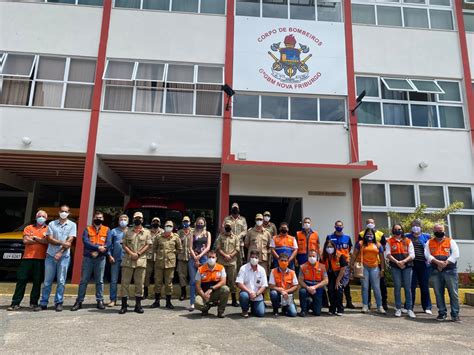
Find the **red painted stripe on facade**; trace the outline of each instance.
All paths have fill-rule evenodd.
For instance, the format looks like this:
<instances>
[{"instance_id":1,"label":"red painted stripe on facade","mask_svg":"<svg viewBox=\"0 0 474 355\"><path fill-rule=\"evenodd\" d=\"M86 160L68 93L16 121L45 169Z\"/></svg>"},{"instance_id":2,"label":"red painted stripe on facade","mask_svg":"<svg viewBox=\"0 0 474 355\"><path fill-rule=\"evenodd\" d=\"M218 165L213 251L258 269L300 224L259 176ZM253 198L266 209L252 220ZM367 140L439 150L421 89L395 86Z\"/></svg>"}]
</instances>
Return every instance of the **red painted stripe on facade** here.
<instances>
[{"instance_id":1,"label":"red painted stripe on facade","mask_svg":"<svg viewBox=\"0 0 474 355\"><path fill-rule=\"evenodd\" d=\"M76 243L73 268L72 283L77 285L80 281L83 253L83 245L81 235L88 223L89 205L91 194L91 187L93 179L95 159L96 159L96 147L98 128L100 108L102 88L103 83L102 78L106 60L106 54L111 14L112 4L112 0L104 0L101 29L94 86L93 92L91 112L86 156L81 196L78 231L78 238L76 238Z\"/></svg>"},{"instance_id":2,"label":"red painted stripe on facade","mask_svg":"<svg viewBox=\"0 0 474 355\"><path fill-rule=\"evenodd\" d=\"M353 42L352 21L351 0L344 0L344 21L345 35L346 57L347 82L348 94L349 133L349 140L351 156L350 155L351 162L359 162L358 132L357 119L357 112L351 113L350 111L355 107L356 103L355 73L354 66L354 53ZM360 189L360 179L352 179L352 188L353 210L354 236L360 229L361 212Z\"/></svg>"},{"instance_id":3,"label":"red painted stripe on facade","mask_svg":"<svg viewBox=\"0 0 474 355\"><path fill-rule=\"evenodd\" d=\"M234 30L235 0L228 0L227 3L226 28L226 38L225 61L225 71L224 75L226 84L232 87L233 83L233 72L234 38ZM223 164L230 158L231 142L231 110L225 110L223 117L222 148L221 164ZM229 175L221 172L220 203L220 209L219 213L220 223L222 223L224 217L228 215L229 211ZM226 96L224 107L226 106L227 98Z\"/></svg>"},{"instance_id":4,"label":"red painted stripe on facade","mask_svg":"<svg viewBox=\"0 0 474 355\"><path fill-rule=\"evenodd\" d=\"M470 125L471 139L472 144L474 149L474 91L472 88L472 75L470 69L470 64L467 43L467 38L464 21L462 7L462 0L455 0L455 9L458 27L458 34L459 38L462 61L463 72L464 76L464 82L467 100L467 108Z\"/></svg>"}]
</instances>

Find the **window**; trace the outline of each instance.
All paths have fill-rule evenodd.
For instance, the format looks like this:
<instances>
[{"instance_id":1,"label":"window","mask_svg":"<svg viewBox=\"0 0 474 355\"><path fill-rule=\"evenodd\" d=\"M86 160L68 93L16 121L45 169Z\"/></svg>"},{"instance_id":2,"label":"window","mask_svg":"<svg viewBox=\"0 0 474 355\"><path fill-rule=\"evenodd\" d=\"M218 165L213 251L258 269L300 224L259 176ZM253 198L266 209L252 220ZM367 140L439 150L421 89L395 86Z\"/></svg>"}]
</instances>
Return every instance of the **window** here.
<instances>
[{"instance_id":1,"label":"window","mask_svg":"<svg viewBox=\"0 0 474 355\"><path fill-rule=\"evenodd\" d=\"M208 14L225 14L226 2L225 0L115 0L115 7L148 10L155 10L179 12L199 13Z\"/></svg>"},{"instance_id":2,"label":"window","mask_svg":"<svg viewBox=\"0 0 474 355\"><path fill-rule=\"evenodd\" d=\"M6 57L2 72L3 82L0 103L10 105L34 106L81 109L90 109L95 76L96 61L92 59L26 54L19 54L9 53Z\"/></svg>"},{"instance_id":3,"label":"window","mask_svg":"<svg viewBox=\"0 0 474 355\"><path fill-rule=\"evenodd\" d=\"M334 22L342 22L342 5L341 0L236 0L236 16L245 16L288 19L311 20Z\"/></svg>"},{"instance_id":4,"label":"window","mask_svg":"<svg viewBox=\"0 0 474 355\"><path fill-rule=\"evenodd\" d=\"M285 120L314 121L322 121L345 122L346 118L345 100L341 98L325 98L311 97L287 96L265 95L238 93L233 98L233 117L252 118L259 118Z\"/></svg>"},{"instance_id":5,"label":"window","mask_svg":"<svg viewBox=\"0 0 474 355\"><path fill-rule=\"evenodd\" d=\"M169 11L170 7L170 0L143 0L142 7L143 9L148 10L160 10Z\"/></svg>"},{"instance_id":6,"label":"window","mask_svg":"<svg viewBox=\"0 0 474 355\"><path fill-rule=\"evenodd\" d=\"M436 128L456 128L461 129L465 128L463 108L460 87L460 83L456 81L396 78L356 76L357 95L366 89L366 96L357 112L359 124L378 124Z\"/></svg>"},{"instance_id":7,"label":"window","mask_svg":"<svg viewBox=\"0 0 474 355\"><path fill-rule=\"evenodd\" d=\"M386 206L385 189L385 184L361 184L362 192L362 204L366 206Z\"/></svg>"},{"instance_id":8,"label":"window","mask_svg":"<svg viewBox=\"0 0 474 355\"><path fill-rule=\"evenodd\" d=\"M379 228L396 223L397 221L387 216L387 211L395 211L403 217L413 213L416 207L422 203L427 205L426 213L432 213L438 210L446 207L451 203L458 201L464 202L464 208L448 216L446 223L446 233L456 239L470 240L474 240L474 205L473 196L474 186L429 185L425 184L404 184L376 182L364 182L361 185L362 208L363 226L367 218L374 218ZM390 191L386 199L385 191Z\"/></svg>"},{"instance_id":9,"label":"window","mask_svg":"<svg viewBox=\"0 0 474 355\"><path fill-rule=\"evenodd\" d=\"M108 60L105 73L106 85L103 110L178 114L195 115L222 116L222 95L221 86L223 82L223 68L214 66L169 63L141 62Z\"/></svg>"},{"instance_id":10,"label":"window","mask_svg":"<svg viewBox=\"0 0 474 355\"><path fill-rule=\"evenodd\" d=\"M201 0L200 7L200 13L219 14L225 14L225 10L226 4L225 0Z\"/></svg>"},{"instance_id":11,"label":"window","mask_svg":"<svg viewBox=\"0 0 474 355\"><path fill-rule=\"evenodd\" d=\"M354 24L362 24L386 26L405 27L429 29L454 30L453 19L453 13L450 0L435 0L430 2L422 0L409 0L400 2L400 0L357 0L352 3L352 19Z\"/></svg>"},{"instance_id":12,"label":"window","mask_svg":"<svg viewBox=\"0 0 474 355\"><path fill-rule=\"evenodd\" d=\"M463 11L463 16L464 20L465 30L469 32L474 32L474 11L471 12Z\"/></svg>"}]
</instances>

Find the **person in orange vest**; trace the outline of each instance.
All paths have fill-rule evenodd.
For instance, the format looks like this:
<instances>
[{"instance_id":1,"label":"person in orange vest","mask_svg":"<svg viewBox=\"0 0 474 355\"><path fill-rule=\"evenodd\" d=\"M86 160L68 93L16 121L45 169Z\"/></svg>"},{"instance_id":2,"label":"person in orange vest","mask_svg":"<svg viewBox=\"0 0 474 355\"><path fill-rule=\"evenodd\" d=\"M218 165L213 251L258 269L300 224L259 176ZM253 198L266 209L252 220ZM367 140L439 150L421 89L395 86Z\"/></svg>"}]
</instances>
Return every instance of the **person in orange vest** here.
<instances>
[{"instance_id":1,"label":"person in orange vest","mask_svg":"<svg viewBox=\"0 0 474 355\"><path fill-rule=\"evenodd\" d=\"M319 237L317 232L311 228L311 218L305 217L303 220L303 226L302 230L297 232L297 236L296 236L298 248L298 252L296 257L298 262L300 266L307 262L308 258L308 250L315 250L319 256L320 250Z\"/></svg>"},{"instance_id":2,"label":"person in orange vest","mask_svg":"<svg viewBox=\"0 0 474 355\"><path fill-rule=\"evenodd\" d=\"M299 297L301 309L299 316L304 318L307 314L309 309L311 308L314 316L320 316L323 300L324 287L328 284L328 276L324 264L318 261L318 254L315 249L308 252L308 261L300 267L298 282L300 286L299 293Z\"/></svg>"},{"instance_id":3,"label":"person in orange vest","mask_svg":"<svg viewBox=\"0 0 474 355\"><path fill-rule=\"evenodd\" d=\"M384 247L375 239L376 231L373 229L367 228L364 232L363 239L356 244L351 261L351 270L359 255L361 255L361 261L363 265L363 273L364 277L361 281L362 287L362 303L363 301L362 313L369 313L369 282L371 283L374 291L377 307L377 313L386 314L386 312L382 305L382 299L380 287L380 280L384 275L385 266ZM379 267L379 263L381 263L381 268Z\"/></svg>"},{"instance_id":4,"label":"person in orange vest","mask_svg":"<svg viewBox=\"0 0 474 355\"><path fill-rule=\"evenodd\" d=\"M217 304L218 308L217 318L224 318L224 314L230 291L229 287L226 284L226 274L224 266L216 262L217 259L216 250L209 250L207 254L207 262L199 267L195 277L196 283L196 290L197 294L195 302L195 307L202 312L202 315L207 315L211 306Z\"/></svg>"},{"instance_id":5,"label":"person in orange vest","mask_svg":"<svg viewBox=\"0 0 474 355\"><path fill-rule=\"evenodd\" d=\"M344 312L343 301L343 294L345 285L349 282L349 276L346 272L348 261L345 255L338 250L336 245L332 240L328 239L324 244L321 262L324 263L328 276L328 291L330 307L329 308L329 314L340 316L342 316Z\"/></svg>"},{"instance_id":6,"label":"person in orange vest","mask_svg":"<svg viewBox=\"0 0 474 355\"><path fill-rule=\"evenodd\" d=\"M296 306L293 300L293 294L296 290L298 285L298 280L294 271L288 268L289 261L289 257L286 253L279 254L279 267L271 270L268 283L270 288L270 297L273 309L273 315L277 318L280 305L282 308L282 313L290 317L294 317L297 315Z\"/></svg>"},{"instance_id":7,"label":"person in orange vest","mask_svg":"<svg viewBox=\"0 0 474 355\"><path fill-rule=\"evenodd\" d=\"M298 250L298 246L295 238L288 234L289 228L287 222L281 222L279 230L280 234L273 236L270 242L270 246L273 257L273 267L278 267L279 255L283 253L290 255L289 260L289 267L294 270L294 261Z\"/></svg>"},{"instance_id":8,"label":"person in orange vest","mask_svg":"<svg viewBox=\"0 0 474 355\"><path fill-rule=\"evenodd\" d=\"M20 309L20 305L25 293L26 286L31 275L33 283L30 295L30 307L35 311L39 311L38 301L40 296L41 285L44 275L44 267L48 243L45 234L47 230L47 226L46 222L48 217L46 211L40 210L36 213L36 223L26 226L23 231L23 242L25 248L21 262L17 272L17 281L14 294L8 311L15 311Z\"/></svg>"},{"instance_id":9,"label":"person in orange vest","mask_svg":"<svg viewBox=\"0 0 474 355\"><path fill-rule=\"evenodd\" d=\"M111 237L109 228L103 225L104 217L102 212L96 211L94 214L93 224L85 228L82 238L84 246L81 279L78 291L78 295L75 303L70 311L76 311L82 308L82 303L85 297L88 283L93 273L94 279L96 286L96 294L97 308L102 310L105 309L103 293L103 279L106 261L106 256L110 255Z\"/></svg>"},{"instance_id":10,"label":"person in orange vest","mask_svg":"<svg viewBox=\"0 0 474 355\"><path fill-rule=\"evenodd\" d=\"M428 263L432 264L432 269L431 279L436 298L438 313L437 321L445 321L447 317L447 309L444 296L444 291L447 287L450 301L452 322L460 322L459 311L458 280L457 265L457 261L459 257L459 249L456 242L452 238L445 235L444 226L440 224L436 224L433 229L433 237L426 243L425 250L425 257Z\"/></svg>"},{"instance_id":11,"label":"person in orange vest","mask_svg":"<svg viewBox=\"0 0 474 355\"><path fill-rule=\"evenodd\" d=\"M385 254L389 261L394 285L395 309L396 307L395 316L400 318L402 314L401 289L403 286L405 295L405 305L409 318L416 318L413 308L411 289L411 281L412 277L413 261L415 257L415 253L413 244L411 240L405 236L402 226L399 223L392 226L392 236L387 240L387 244Z\"/></svg>"}]
</instances>

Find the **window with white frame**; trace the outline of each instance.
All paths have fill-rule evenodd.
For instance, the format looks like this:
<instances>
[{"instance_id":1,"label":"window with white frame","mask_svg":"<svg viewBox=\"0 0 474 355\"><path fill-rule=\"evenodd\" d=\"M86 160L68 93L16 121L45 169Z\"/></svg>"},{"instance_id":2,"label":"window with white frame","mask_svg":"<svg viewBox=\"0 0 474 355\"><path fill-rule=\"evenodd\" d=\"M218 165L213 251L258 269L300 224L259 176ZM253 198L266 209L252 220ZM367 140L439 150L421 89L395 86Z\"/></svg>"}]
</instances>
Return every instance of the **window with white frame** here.
<instances>
[{"instance_id":1,"label":"window with white frame","mask_svg":"<svg viewBox=\"0 0 474 355\"><path fill-rule=\"evenodd\" d=\"M127 8L147 10L154 10L192 13L213 14L225 14L226 10L226 0L115 0L113 5L117 8Z\"/></svg>"},{"instance_id":2,"label":"window with white frame","mask_svg":"<svg viewBox=\"0 0 474 355\"><path fill-rule=\"evenodd\" d=\"M334 22L342 22L342 0L236 0L236 16L243 16L260 17L273 18L291 19Z\"/></svg>"},{"instance_id":3,"label":"window with white frame","mask_svg":"<svg viewBox=\"0 0 474 355\"><path fill-rule=\"evenodd\" d=\"M295 96L260 94L238 92L233 97L233 117L238 118L254 118L284 120L304 121L346 122L346 106L344 98L338 98L307 96Z\"/></svg>"},{"instance_id":4,"label":"window with white frame","mask_svg":"<svg viewBox=\"0 0 474 355\"><path fill-rule=\"evenodd\" d=\"M60 108L90 109L96 69L96 59L28 54L20 53L4 53L0 75L1 83L0 104L9 105L34 106Z\"/></svg>"},{"instance_id":5,"label":"window with white frame","mask_svg":"<svg viewBox=\"0 0 474 355\"><path fill-rule=\"evenodd\" d=\"M472 32L474 32L474 1L470 0L465 0L462 5L463 9L463 15L465 31Z\"/></svg>"},{"instance_id":6,"label":"window with white frame","mask_svg":"<svg viewBox=\"0 0 474 355\"><path fill-rule=\"evenodd\" d=\"M393 125L404 126L438 128L453 128L464 129L465 125L461 90L459 81L398 78L356 75L357 95L365 89L366 95L357 112L358 123L365 124Z\"/></svg>"},{"instance_id":7,"label":"window with white frame","mask_svg":"<svg viewBox=\"0 0 474 355\"><path fill-rule=\"evenodd\" d=\"M78 5L99 6L103 6L103 0L9 0L7 1L16 2L39 2L55 4L65 4Z\"/></svg>"},{"instance_id":8,"label":"window with white frame","mask_svg":"<svg viewBox=\"0 0 474 355\"><path fill-rule=\"evenodd\" d=\"M413 212L418 205L423 204L427 205L426 213L434 212L446 207L450 204L459 201L464 203L463 209L449 215L446 221L449 235L456 239L465 240L474 240L474 186L464 185L453 185L422 183L412 184L392 182L388 183L384 182L364 182L361 184L362 206L362 213L363 223L368 218L374 218L377 224L380 228L390 226L398 221L392 220L387 215L388 211L398 212L402 217Z\"/></svg>"},{"instance_id":9,"label":"window with white frame","mask_svg":"<svg viewBox=\"0 0 474 355\"><path fill-rule=\"evenodd\" d=\"M193 115L222 116L223 95L221 89L223 82L223 68L218 66L174 63L141 62L108 59L104 73L105 89L103 110L118 111L178 114Z\"/></svg>"},{"instance_id":10,"label":"window with white frame","mask_svg":"<svg viewBox=\"0 0 474 355\"><path fill-rule=\"evenodd\" d=\"M384 26L405 27L427 29L454 30L454 21L451 0L356 0L351 2L352 12L352 23L357 24L377 25Z\"/></svg>"}]
</instances>

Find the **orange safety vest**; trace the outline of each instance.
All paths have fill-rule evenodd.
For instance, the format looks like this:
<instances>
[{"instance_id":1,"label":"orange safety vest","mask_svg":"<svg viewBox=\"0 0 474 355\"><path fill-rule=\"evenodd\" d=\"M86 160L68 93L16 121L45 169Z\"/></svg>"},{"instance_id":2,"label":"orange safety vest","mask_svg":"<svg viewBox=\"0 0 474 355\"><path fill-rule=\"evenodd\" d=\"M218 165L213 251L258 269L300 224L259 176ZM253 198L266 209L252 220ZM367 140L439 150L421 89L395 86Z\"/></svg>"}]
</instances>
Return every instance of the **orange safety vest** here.
<instances>
[{"instance_id":1,"label":"orange safety vest","mask_svg":"<svg viewBox=\"0 0 474 355\"><path fill-rule=\"evenodd\" d=\"M317 232L313 231L310 235L308 239L307 240L306 233L303 231L298 231L297 234L298 254L307 254L309 250L315 250L319 255L319 237Z\"/></svg>"},{"instance_id":2,"label":"orange safety vest","mask_svg":"<svg viewBox=\"0 0 474 355\"><path fill-rule=\"evenodd\" d=\"M309 261L307 262L301 266L301 272L302 272L305 283L312 283L312 285L316 284L323 280L324 274L324 272L320 264L320 262L316 262L313 266Z\"/></svg>"},{"instance_id":3,"label":"orange safety vest","mask_svg":"<svg viewBox=\"0 0 474 355\"><path fill-rule=\"evenodd\" d=\"M283 288L285 290L290 289L293 285L293 280L295 276L295 272L292 270L288 268L286 272L281 271L280 268L275 268L271 271L274 277L275 282L275 286Z\"/></svg>"},{"instance_id":4,"label":"orange safety vest","mask_svg":"<svg viewBox=\"0 0 474 355\"><path fill-rule=\"evenodd\" d=\"M336 272L340 270L341 268L340 262L341 252L337 251L336 252L336 256L334 259L331 255L327 260L324 260L324 263L326 267L326 270L329 271L329 261L331 264L331 270L334 272Z\"/></svg>"},{"instance_id":5,"label":"orange safety vest","mask_svg":"<svg viewBox=\"0 0 474 355\"><path fill-rule=\"evenodd\" d=\"M88 226L87 229L88 234L90 242L93 244L102 246L106 244L107 235L109 231L109 228L105 226L101 225L98 232L94 226Z\"/></svg>"},{"instance_id":6,"label":"orange safety vest","mask_svg":"<svg viewBox=\"0 0 474 355\"><path fill-rule=\"evenodd\" d=\"M403 260L407 258L409 254L409 251L408 251L411 240L408 238L402 238L398 240L394 237L392 237L387 240L388 246L390 249L390 254L397 260Z\"/></svg>"},{"instance_id":7,"label":"orange safety vest","mask_svg":"<svg viewBox=\"0 0 474 355\"><path fill-rule=\"evenodd\" d=\"M451 253L451 238L446 236L443 240L439 241L433 237L428 241L429 249L431 254L435 259L443 261L447 260ZM455 268L457 263L453 264L448 264L445 269Z\"/></svg>"},{"instance_id":8,"label":"orange safety vest","mask_svg":"<svg viewBox=\"0 0 474 355\"><path fill-rule=\"evenodd\" d=\"M200 275L201 279L201 287L203 291L207 291L210 287L215 285L221 280L224 267L223 265L216 263L213 269L210 269L207 263L199 267L198 271Z\"/></svg>"}]
</instances>

